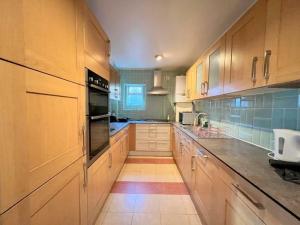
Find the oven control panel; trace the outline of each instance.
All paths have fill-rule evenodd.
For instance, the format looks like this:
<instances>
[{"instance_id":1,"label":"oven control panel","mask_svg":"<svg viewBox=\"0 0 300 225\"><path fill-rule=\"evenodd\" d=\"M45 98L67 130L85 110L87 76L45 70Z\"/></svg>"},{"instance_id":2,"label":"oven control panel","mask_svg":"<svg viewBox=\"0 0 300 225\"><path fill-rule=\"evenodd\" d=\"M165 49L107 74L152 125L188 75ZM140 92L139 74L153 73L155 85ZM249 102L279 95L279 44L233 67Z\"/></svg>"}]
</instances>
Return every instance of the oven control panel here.
<instances>
[{"instance_id":1,"label":"oven control panel","mask_svg":"<svg viewBox=\"0 0 300 225\"><path fill-rule=\"evenodd\" d=\"M88 69L87 76L87 82L89 86L94 86L107 90L109 90L109 84L108 80L107 80L104 78L89 70Z\"/></svg>"}]
</instances>

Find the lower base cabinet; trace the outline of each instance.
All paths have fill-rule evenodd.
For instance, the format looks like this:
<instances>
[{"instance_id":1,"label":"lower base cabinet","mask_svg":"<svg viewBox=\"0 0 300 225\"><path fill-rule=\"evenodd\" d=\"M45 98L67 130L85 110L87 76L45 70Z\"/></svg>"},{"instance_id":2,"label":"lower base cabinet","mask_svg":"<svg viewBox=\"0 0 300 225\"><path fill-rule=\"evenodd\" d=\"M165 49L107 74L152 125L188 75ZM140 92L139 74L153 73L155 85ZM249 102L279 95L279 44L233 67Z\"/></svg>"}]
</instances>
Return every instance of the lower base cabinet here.
<instances>
[{"instance_id":1,"label":"lower base cabinet","mask_svg":"<svg viewBox=\"0 0 300 225\"><path fill-rule=\"evenodd\" d=\"M98 214L102 207L109 193L111 187L110 184L109 172L110 168L110 153L111 152L107 151L96 161L88 168L88 224L94 224L96 218L97 218Z\"/></svg>"},{"instance_id":2,"label":"lower base cabinet","mask_svg":"<svg viewBox=\"0 0 300 225\"><path fill-rule=\"evenodd\" d=\"M99 214L109 194L111 189L121 170L129 152L128 129L126 128L113 136L110 141L112 147L108 150L102 155L89 167L87 171L88 183L87 187L88 191L88 225L94 225Z\"/></svg>"},{"instance_id":3,"label":"lower base cabinet","mask_svg":"<svg viewBox=\"0 0 300 225\"><path fill-rule=\"evenodd\" d=\"M175 134L175 146L173 153L177 165L189 190L200 217L203 225L300 225L299 220L290 214L284 209L247 181L230 169L200 145L184 133L176 128L174 132Z\"/></svg>"},{"instance_id":4,"label":"lower base cabinet","mask_svg":"<svg viewBox=\"0 0 300 225\"><path fill-rule=\"evenodd\" d=\"M87 223L86 191L84 188L84 176L83 157L72 164L28 196L6 212L0 216L0 224L3 225L76 225L86 225Z\"/></svg>"}]
</instances>

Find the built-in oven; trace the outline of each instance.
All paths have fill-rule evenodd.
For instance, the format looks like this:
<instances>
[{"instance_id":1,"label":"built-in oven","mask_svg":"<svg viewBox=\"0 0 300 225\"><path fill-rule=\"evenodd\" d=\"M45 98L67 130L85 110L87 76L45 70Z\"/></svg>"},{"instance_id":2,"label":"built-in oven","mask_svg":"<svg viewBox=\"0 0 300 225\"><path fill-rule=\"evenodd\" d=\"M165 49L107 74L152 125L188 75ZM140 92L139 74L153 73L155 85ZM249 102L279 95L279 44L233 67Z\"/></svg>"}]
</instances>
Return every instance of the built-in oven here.
<instances>
[{"instance_id":1,"label":"built-in oven","mask_svg":"<svg viewBox=\"0 0 300 225\"><path fill-rule=\"evenodd\" d=\"M110 130L110 123L109 116L110 118L109 107L109 84L107 80L92 71L87 69L86 72L86 91L87 107L86 109L87 113L86 117L87 131L87 151L88 167L100 156L109 148L109 144L110 136L109 134Z\"/></svg>"}]
</instances>

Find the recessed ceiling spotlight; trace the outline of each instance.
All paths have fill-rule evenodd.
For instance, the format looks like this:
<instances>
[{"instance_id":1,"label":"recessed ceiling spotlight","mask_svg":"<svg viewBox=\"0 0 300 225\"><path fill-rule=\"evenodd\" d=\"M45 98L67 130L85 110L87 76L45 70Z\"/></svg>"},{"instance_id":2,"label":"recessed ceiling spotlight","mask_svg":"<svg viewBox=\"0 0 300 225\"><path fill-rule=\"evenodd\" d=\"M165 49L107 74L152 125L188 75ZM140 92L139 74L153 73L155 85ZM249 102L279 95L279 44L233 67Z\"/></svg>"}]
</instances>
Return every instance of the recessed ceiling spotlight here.
<instances>
[{"instance_id":1,"label":"recessed ceiling spotlight","mask_svg":"<svg viewBox=\"0 0 300 225\"><path fill-rule=\"evenodd\" d=\"M158 61L162 60L163 56L159 54L157 55L155 55L155 59Z\"/></svg>"}]
</instances>

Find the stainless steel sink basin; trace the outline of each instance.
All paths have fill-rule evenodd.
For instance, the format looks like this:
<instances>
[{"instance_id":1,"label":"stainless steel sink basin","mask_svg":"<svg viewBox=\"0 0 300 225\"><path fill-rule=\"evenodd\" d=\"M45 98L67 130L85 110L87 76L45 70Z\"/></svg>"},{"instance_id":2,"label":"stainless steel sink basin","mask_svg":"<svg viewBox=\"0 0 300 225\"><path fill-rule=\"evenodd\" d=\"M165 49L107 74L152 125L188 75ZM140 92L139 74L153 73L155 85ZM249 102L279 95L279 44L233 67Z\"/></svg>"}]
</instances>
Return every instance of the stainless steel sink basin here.
<instances>
[{"instance_id":1,"label":"stainless steel sink basin","mask_svg":"<svg viewBox=\"0 0 300 225\"><path fill-rule=\"evenodd\" d=\"M192 133L199 138L231 138L231 137L226 135L222 133L220 129L216 128L205 128L194 126L183 126L183 130L184 129Z\"/></svg>"}]
</instances>

